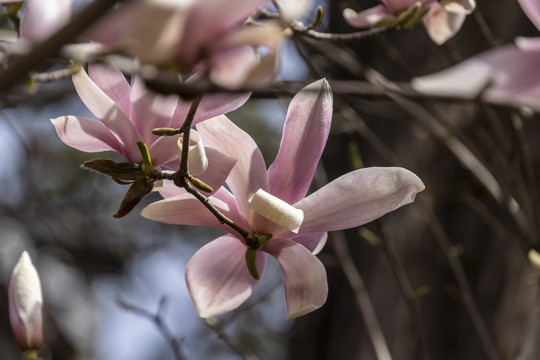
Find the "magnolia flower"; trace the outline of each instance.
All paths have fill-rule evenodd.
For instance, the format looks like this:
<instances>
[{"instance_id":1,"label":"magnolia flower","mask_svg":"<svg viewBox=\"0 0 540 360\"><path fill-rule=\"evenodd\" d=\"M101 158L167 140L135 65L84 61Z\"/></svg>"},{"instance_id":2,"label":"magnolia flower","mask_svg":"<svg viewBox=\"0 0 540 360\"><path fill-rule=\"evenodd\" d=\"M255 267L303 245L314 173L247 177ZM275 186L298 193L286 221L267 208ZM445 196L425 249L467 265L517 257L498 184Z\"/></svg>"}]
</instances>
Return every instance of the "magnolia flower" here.
<instances>
[{"instance_id":1,"label":"magnolia flower","mask_svg":"<svg viewBox=\"0 0 540 360\"><path fill-rule=\"evenodd\" d=\"M252 24L243 27L242 23L269 0L238 0L232 1L208 0L140 0L118 9L98 23L86 34L88 38L106 45L123 45L134 55L143 62L161 65L173 62L178 63L183 71L192 69L208 71L212 79L222 85L233 87L239 87L266 80L274 75L276 68L279 44L281 40L281 28L272 22ZM259 47L264 47L266 56L257 51Z\"/></svg>"},{"instance_id":2,"label":"magnolia flower","mask_svg":"<svg viewBox=\"0 0 540 360\"><path fill-rule=\"evenodd\" d=\"M141 139L148 146L153 166L164 166L174 170L178 170L179 162L177 147L178 135L158 137L151 132L156 128L181 128L191 103L186 102L175 96L164 97L151 93L146 89L142 80L138 76L133 76L131 87L121 72L104 66L89 65L89 75L82 69L72 77L77 93L88 108L100 121L80 116L62 116L52 120L60 139L66 144L81 151L90 152L113 151L119 153L130 163L139 164L143 161L137 143ZM229 112L241 106L248 98L249 94L214 94L204 96L196 112L193 125L209 118ZM218 152L214 151L206 155L220 158Z\"/></svg>"},{"instance_id":3,"label":"magnolia flower","mask_svg":"<svg viewBox=\"0 0 540 360\"><path fill-rule=\"evenodd\" d=\"M518 38L515 43L482 53L446 70L430 75L414 79L411 84L418 91L429 94L448 96L459 96L467 98L475 98L479 95L484 100L489 102L513 106L524 106L536 111L540 111L540 73L537 68L540 63L540 38ZM525 12L538 29L540 29L540 3L536 0L520 0L519 2Z\"/></svg>"},{"instance_id":4,"label":"magnolia flower","mask_svg":"<svg viewBox=\"0 0 540 360\"><path fill-rule=\"evenodd\" d=\"M48 37L67 23L71 16L72 8L72 0L26 0L24 14L21 21L20 32L20 36L25 39L32 41L40 41ZM0 3L5 4L19 2L22 0L0 0Z\"/></svg>"},{"instance_id":5,"label":"magnolia flower","mask_svg":"<svg viewBox=\"0 0 540 360\"><path fill-rule=\"evenodd\" d=\"M20 257L12 272L9 287L9 314L11 327L18 347L23 351L32 350L38 350L42 344L42 308L43 300L40 279L37 271L28 253L25 250Z\"/></svg>"},{"instance_id":6,"label":"magnolia flower","mask_svg":"<svg viewBox=\"0 0 540 360\"><path fill-rule=\"evenodd\" d=\"M419 14L426 10L426 14L422 19L423 23L430 37L436 44L441 45L456 34L461 27L465 19L466 15L470 14L475 8L475 0L385 0L381 0L382 4L372 8L359 12L353 10L348 8L344 10L343 15L345 19L351 26L363 28L372 26L383 21L397 18L402 13L414 6L420 6L418 13Z\"/></svg>"},{"instance_id":7,"label":"magnolia flower","mask_svg":"<svg viewBox=\"0 0 540 360\"><path fill-rule=\"evenodd\" d=\"M143 209L141 215L147 218L168 223L217 227L230 232L202 247L188 262L186 270L186 281L191 298L198 313L203 317L213 317L235 309L249 297L263 272L267 253L276 258L279 263L285 292L288 319L304 315L322 306L326 300L328 290L325 268L315 255L321 250L326 241L328 231L352 228L369 222L413 200L416 193L425 187L417 176L402 168L367 168L349 173L335 180L309 196L305 197L328 136L332 113L332 95L327 81L320 80L299 92L290 103L278 155L267 171L261 152L251 137L236 126L223 115L196 125L207 146L218 148L237 162L227 179L228 188L222 187L208 200L221 212L251 234L247 239L218 221L203 205L188 194L182 194L156 202Z\"/></svg>"}]
</instances>

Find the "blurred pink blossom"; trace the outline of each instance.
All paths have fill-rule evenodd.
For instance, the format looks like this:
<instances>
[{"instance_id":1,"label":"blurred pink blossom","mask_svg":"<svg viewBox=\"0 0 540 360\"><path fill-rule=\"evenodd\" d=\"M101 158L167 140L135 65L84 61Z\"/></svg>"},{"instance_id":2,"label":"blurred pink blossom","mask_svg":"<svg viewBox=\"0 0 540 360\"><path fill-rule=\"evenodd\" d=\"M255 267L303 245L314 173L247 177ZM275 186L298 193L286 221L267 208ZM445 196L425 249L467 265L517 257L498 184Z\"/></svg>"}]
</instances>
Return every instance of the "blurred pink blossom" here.
<instances>
[{"instance_id":1,"label":"blurred pink blossom","mask_svg":"<svg viewBox=\"0 0 540 360\"><path fill-rule=\"evenodd\" d=\"M327 81L321 80L306 87L293 98L289 106L278 155L268 170L259 149L251 137L223 116L210 119L196 126L206 145L218 149L237 161L226 181L228 188L222 187L209 198L210 202L226 216L262 241L247 244L241 236L219 221L197 200L188 194L182 194L156 202L142 210L141 215L149 219L175 224L194 225L221 228L229 233L203 246L186 265L186 280L191 297L199 316L213 317L237 308L250 296L258 281L254 274L263 275L267 253L276 258L280 266L287 308L287 319L298 317L315 310L325 303L328 290L325 268L315 255L323 248L329 231L351 228L367 223L401 206L413 201L415 194L425 188L419 178L407 170L400 168L367 168L347 173L305 198L327 139L332 117L332 94ZM253 268L249 269L248 255L253 255Z\"/></svg>"},{"instance_id":2,"label":"blurred pink blossom","mask_svg":"<svg viewBox=\"0 0 540 360\"><path fill-rule=\"evenodd\" d=\"M370 27L384 20L394 19L402 13L418 3L420 4L420 12L425 10L427 13L422 20L427 32L432 40L438 45L442 44L455 35L461 27L465 19L466 15L470 14L475 8L475 0L444 0L440 1L434 0L380 0L382 4L372 8L359 12L353 10L348 8L344 10L343 15L346 21L352 26L362 28Z\"/></svg>"},{"instance_id":3,"label":"blurred pink blossom","mask_svg":"<svg viewBox=\"0 0 540 360\"><path fill-rule=\"evenodd\" d=\"M472 99L479 96L486 101L505 105L526 107L536 111L540 111L540 73L538 69L540 62L540 38L518 38L515 43L503 46L480 54L441 72L413 79L412 84L415 89L426 94L449 96L458 96ZM518 0L525 13L537 28L540 29L540 2L536 0Z\"/></svg>"},{"instance_id":4,"label":"blurred pink blossom","mask_svg":"<svg viewBox=\"0 0 540 360\"><path fill-rule=\"evenodd\" d=\"M48 37L67 23L71 16L72 8L72 0L25 0L24 16L21 21L20 36L25 39L32 41L40 41ZM0 3L7 4L9 3L20 2L20 0L0 0Z\"/></svg>"},{"instance_id":5,"label":"blurred pink blossom","mask_svg":"<svg viewBox=\"0 0 540 360\"><path fill-rule=\"evenodd\" d=\"M88 38L106 45L124 46L135 56L143 62L161 65L175 64L180 66L181 71L208 71L212 79L221 85L235 88L259 83L273 77L276 71L282 34L282 28L273 21L243 24L255 12L269 0L237 0L233 1L211 0L138 0L116 10L95 25L87 34ZM260 47L266 48L264 57L257 51Z\"/></svg>"}]
</instances>

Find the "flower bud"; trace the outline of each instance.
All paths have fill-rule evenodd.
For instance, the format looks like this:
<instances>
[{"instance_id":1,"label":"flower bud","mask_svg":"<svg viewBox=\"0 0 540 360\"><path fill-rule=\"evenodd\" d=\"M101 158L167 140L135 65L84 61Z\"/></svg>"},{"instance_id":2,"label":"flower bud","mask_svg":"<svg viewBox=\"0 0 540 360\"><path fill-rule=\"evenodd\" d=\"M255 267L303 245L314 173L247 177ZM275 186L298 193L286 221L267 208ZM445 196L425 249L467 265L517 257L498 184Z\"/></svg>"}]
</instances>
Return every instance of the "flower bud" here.
<instances>
[{"instance_id":1,"label":"flower bud","mask_svg":"<svg viewBox=\"0 0 540 360\"><path fill-rule=\"evenodd\" d=\"M38 350L42 344L42 308L43 300L40 279L37 271L28 253L24 251L15 266L12 273L9 286L9 314L11 327L18 347L23 351Z\"/></svg>"}]
</instances>

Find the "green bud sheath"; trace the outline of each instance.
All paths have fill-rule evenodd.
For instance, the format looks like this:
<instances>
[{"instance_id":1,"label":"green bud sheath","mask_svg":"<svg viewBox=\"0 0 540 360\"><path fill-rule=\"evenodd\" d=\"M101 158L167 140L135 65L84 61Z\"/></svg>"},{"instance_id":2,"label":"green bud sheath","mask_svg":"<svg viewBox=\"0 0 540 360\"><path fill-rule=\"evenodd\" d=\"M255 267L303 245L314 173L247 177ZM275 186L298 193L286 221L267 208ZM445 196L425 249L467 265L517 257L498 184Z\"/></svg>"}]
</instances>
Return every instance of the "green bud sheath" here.
<instances>
[{"instance_id":1,"label":"green bud sheath","mask_svg":"<svg viewBox=\"0 0 540 360\"><path fill-rule=\"evenodd\" d=\"M254 279L259 280L260 280L260 276L256 265L257 250L248 247L245 254L245 258L247 267L250 274Z\"/></svg>"},{"instance_id":2,"label":"green bud sheath","mask_svg":"<svg viewBox=\"0 0 540 360\"><path fill-rule=\"evenodd\" d=\"M323 7L319 5L317 9L316 17L314 21L311 25L312 28L314 28L322 24L324 15L324 11Z\"/></svg>"},{"instance_id":3,"label":"green bud sheath","mask_svg":"<svg viewBox=\"0 0 540 360\"><path fill-rule=\"evenodd\" d=\"M152 130L152 132L153 134L159 136L172 136L180 133L179 132L177 129L169 128L156 128Z\"/></svg>"},{"instance_id":4,"label":"green bud sheath","mask_svg":"<svg viewBox=\"0 0 540 360\"><path fill-rule=\"evenodd\" d=\"M192 184L200 190L208 193L212 193L213 192L213 188L199 179L195 177L190 177L189 179Z\"/></svg>"},{"instance_id":5,"label":"green bud sheath","mask_svg":"<svg viewBox=\"0 0 540 360\"><path fill-rule=\"evenodd\" d=\"M152 172L153 168L152 163L147 145L141 140L137 140L137 145L141 154L143 160L141 165L141 169L145 175L151 176L153 171Z\"/></svg>"}]
</instances>

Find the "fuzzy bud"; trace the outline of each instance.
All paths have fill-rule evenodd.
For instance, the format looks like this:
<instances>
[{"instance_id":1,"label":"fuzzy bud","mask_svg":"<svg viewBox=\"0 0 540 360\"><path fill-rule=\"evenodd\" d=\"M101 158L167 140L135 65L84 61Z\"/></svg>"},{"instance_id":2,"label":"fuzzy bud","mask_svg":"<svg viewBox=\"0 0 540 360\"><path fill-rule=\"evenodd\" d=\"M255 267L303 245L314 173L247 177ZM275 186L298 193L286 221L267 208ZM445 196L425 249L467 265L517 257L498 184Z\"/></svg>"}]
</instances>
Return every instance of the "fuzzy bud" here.
<instances>
[{"instance_id":1,"label":"fuzzy bud","mask_svg":"<svg viewBox=\"0 0 540 360\"><path fill-rule=\"evenodd\" d=\"M40 279L37 271L28 253L24 251L15 266L12 273L9 286L9 314L11 327L18 347L23 351L38 350L42 345L43 334L42 333L42 309L43 299Z\"/></svg>"}]
</instances>

